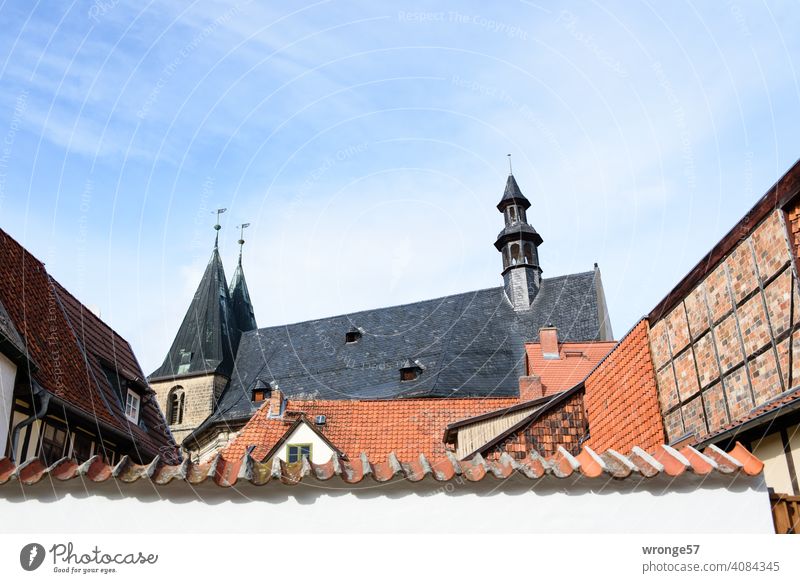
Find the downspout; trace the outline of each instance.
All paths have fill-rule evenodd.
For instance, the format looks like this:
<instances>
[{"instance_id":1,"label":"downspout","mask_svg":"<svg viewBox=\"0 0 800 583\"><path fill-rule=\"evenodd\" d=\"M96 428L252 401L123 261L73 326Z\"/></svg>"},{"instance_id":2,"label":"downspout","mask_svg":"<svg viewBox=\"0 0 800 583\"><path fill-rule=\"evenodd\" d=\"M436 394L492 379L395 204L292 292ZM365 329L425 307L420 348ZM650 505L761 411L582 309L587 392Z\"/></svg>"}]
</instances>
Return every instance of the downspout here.
<instances>
[{"instance_id":1,"label":"downspout","mask_svg":"<svg viewBox=\"0 0 800 583\"><path fill-rule=\"evenodd\" d=\"M13 430L12 437L11 449L9 457L12 462L16 462L16 453L20 434L22 429L32 424L43 417L47 411L51 396L50 392L42 391L39 395L40 403L39 408L35 410L33 414L16 425Z\"/></svg>"}]
</instances>

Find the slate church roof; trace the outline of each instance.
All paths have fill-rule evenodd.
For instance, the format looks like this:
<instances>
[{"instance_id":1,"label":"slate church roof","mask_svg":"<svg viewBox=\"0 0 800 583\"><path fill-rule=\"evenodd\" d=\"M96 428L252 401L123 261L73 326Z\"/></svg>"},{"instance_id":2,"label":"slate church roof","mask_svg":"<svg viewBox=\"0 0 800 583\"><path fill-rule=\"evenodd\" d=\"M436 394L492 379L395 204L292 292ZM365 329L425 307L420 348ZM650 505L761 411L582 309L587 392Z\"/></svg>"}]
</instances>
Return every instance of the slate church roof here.
<instances>
[{"instance_id":1,"label":"slate church roof","mask_svg":"<svg viewBox=\"0 0 800 583\"><path fill-rule=\"evenodd\" d=\"M242 265L242 258L240 253L238 263L233 275L230 285L230 294L234 319L237 327L241 332L245 332L253 330L257 328L254 311L244 273Z\"/></svg>"},{"instance_id":2,"label":"slate church roof","mask_svg":"<svg viewBox=\"0 0 800 583\"><path fill-rule=\"evenodd\" d=\"M222 262L216 244L203 276L171 347L162 365L149 376L151 381L168 378L205 373L218 373L229 376L233 367L233 362L240 336L240 332L236 325L233 307Z\"/></svg>"},{"instance_id":3,"label":"slate church roof","mask_svg":"<svg viewBox=\"0 0 800 583\"><path fill-rule=\"evenodd\" d=\"M529 311L514 311L501 286L403 305L370 310L288 325L264 328L243 334L230 383L222 395L216 412L195 431L195 436L214 424L247 421L258 408L251 399L253 389L276 386L291 399L352 400L441 397L503 398L519 396L519 377L526 375L525 342L537 341L539 328L549 325L557 326L565 342L603 340L601 320L606 315L599 274L595 271L545 279ZM420 363L422 371L416 380L402 381L399 370L407 359ZM362 329L364 334L354 343L346 343L346 333L355 327Z\"/></svg>"}]
</instances>

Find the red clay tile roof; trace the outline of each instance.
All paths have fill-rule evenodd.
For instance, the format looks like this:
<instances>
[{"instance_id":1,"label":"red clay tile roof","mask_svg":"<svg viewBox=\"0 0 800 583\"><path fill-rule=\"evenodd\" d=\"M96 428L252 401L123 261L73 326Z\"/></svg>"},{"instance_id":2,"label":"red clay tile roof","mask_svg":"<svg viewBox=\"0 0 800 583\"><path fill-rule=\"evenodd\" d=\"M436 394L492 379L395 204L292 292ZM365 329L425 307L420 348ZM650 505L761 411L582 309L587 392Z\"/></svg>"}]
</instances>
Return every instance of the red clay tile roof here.
<instances>
[{"instance_id":1,"label":"red clay tile roof","mask_svg":"<svg viewBox=\"0 0 800 583\"><path fill-rule=\"evenodd\" d=\"M580 383L615 346L617 342L594 342L590 343L559 343L559 360L550 360L543 357L541 343L526 343L526 350L528 362L528 375L535 375L541 378L543 389L543 396L553 395L569 389Z\"/></svg>"},{"instance_id":2,"label":"red clay tile roof","mask_svg":"<svg viewBox=\"0 0 800 583\"><path fill-rule=\"evenodd\" d=\"M649 326L647 320L643 319L631 330L585 380L585 405L588 418L590 435L587 445L600 449L610 448L627 453L635 445L646 448L652 448L665 441L664 428L657 397L655 375L650 353L648 334Z\"/></svg>"},{"instance_id":3,"label":"red clay tile roof","mask_svg":"<svg viewBox=\"0 0 800 583\"><path fill-rule=\"evenodd\" d=\"M324 436L347 456L354 459L364 452L374 461L385 461L391 452L403 459L423 454L429 459L437 460L446 457L447 446L442 441L443 430L450 423L515 404L519 402L516 398L463 399L432 398L428 399L414 399L351 401L340 400L288 401L283 419L267 418L268 404L263 405L253 416L237 437L221 454L227 460L240 459L249 446L255 445L252 455L254 459L261 460L266 456L300 413L312 422L317 415L327 416L325 425L319 428Z\"/></svg>"},{"instance_id":4,"label":"red clay tile roof","mask_svg":"<svg viewBox=\"0 0 800 583\"><path fill-rule=\"evenodd\" d=\"M70 293L48 275L44 265L6 233L0 229L0 298L21 337L36 368L31 377L43 388L81 412L89 419L103 422L128 438L145 457L174 455L175 447L156 402L149 388L140 408L147 431L127 421L121 403L101 366L101 360L124 377L141 383L145 378L129 344L83 305ZM110 441L119 442L118 438L109 437Z\"/></svg>"},{"instance_id":5,"label":"red clay tile roof","mask_svg":"<svg viewBox=\"0 0 800 583\"><path fill-rule=\"evenodd\" d=\"M276 458L270 463L261 463L248 456L228 461L218 455L211 463L196 465L186 460L182 465L164 465L157 459L148 465L133 465L126 456L114 467L104 464L97 455L80 465L71 460L64 459L47 468L37 458L17 467L6 458L0 458L0 485L17 482L26 487L44 481L56 482L82 478L85 485L113 480L119 485L143 480L159 487L174 481L184 481L195 486L209 480L221 487L229 487L246 482L258 486L274 482L291 485L304 481L327 481L337 476L346 484L356 484L370 477L378 483L399 479L417 483L429 476L438 482L447 482L455 478L477 483L487 476L502 480L517 474L533 481L549 475L559 478L618 479L641 479L664 475L676 479L682 476L707 476L713 473L755 476L762 472L764 464L738 443L728 454L713 445L702 452L687 446L679 451L665 445L658 446L649 453L636 446L628 457L610 449L601 455L586 447L576 456L572 456L561 447L554 456L543 458L534 452L521 461L505 455L496 461L487 461L478 456L468 461L458 461L452 454L433 462L421 453L400 459L392 454L385 461L376 463L366 455L345 459L335 456L326 464L312 464L305 457L301 463L288 464Z\"/></svg>"}]
</instances>

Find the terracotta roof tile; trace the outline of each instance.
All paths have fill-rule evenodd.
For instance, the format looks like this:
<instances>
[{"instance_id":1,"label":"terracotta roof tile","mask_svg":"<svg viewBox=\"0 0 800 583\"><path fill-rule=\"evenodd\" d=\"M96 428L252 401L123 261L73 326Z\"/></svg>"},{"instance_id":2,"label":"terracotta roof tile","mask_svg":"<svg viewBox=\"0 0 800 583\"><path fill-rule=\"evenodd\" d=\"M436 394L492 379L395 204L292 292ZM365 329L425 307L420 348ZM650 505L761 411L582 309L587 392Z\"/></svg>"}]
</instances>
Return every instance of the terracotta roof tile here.
<instances>
[{"instance_id":1,"label":"terracotta roof tile","mask_svg":"<svg viewBox=\"0 0 800 583\"><path fill-rule=\"evenodd\" d=\"M354 460L363 452L374 462L386 462L392 453L406 461L421 454L433 463L447 456L448 447L442 440L442 431L450 423L516 404L518 400L514 398L500 398L478 399L473 398L453 399L432 398L373 401L346 401L338 400L288 401L283 418L272 418L267 415L268 406L264 405L256 412L237 437L222 453L224 459L240 459L248 447L255 446L251 454L254 459L263 460L283 436L298 416L303 415L313 426L316 415L325 415L326 423L316 428L349 459Z\"/></svg>"},{"instance_id":2,"label":"terracotta roof tile","mask_svg":"<svg viewBox=\"0 0 800 583\"><path fill-rule=\"evenodd\" d=\"M764 464L738 443L728 454L711 445L702 453L685 449L679 452L665 445L658 446L652 455L635 446L629 457L612 450L599 454L586 447L575 457L562 448L553 456L543 459L533 451L522 461L505 454L495 461L488 461L479 456L467 461L458 461L454 456L445 456L432 464L424 454L411 455L406 461L390 455L385 461L374 462L365 454L346 459L335 456L324 464L310 463L305 457L301 463L288 464L276 458L271 462L260 462L247 455L236 461L226 461L218 455L211 464L194 464L187 461L180 465L164 464L157 458L149 465L136 465L126 456L115 467L107 466L98 455L79 465L65 458L46 468L37 458L16 467L7 458L0 458L0 485L17 482L27 487L48 480L64 481L86 476L95 482L114 481L121 484L129 484L144 480L159 487L180 480L195 486L209 479L219 487L231 487L246 483L262 487L274 481L289 485L305 482L323 482L337 477L347 484L358 484L365 480L381 483L397 480L416 482L429 478L439 482L448 482L460 476L471 482L479 482L489 477L499 480L508 479L517 474L533 481L549 475L558 478L611 479L650 478L663 474L676 478L687 474L705 476L715 473L727 474L739 472L751 476L760 475Z\"/></svg>"},{"instance_id":3,"label":"terracotta roof tile","mask_svg":"<svg viewBox=\"0 0 800 583\"><path fill-rule=\"evenodd\" d=\"M543 396L553 395L569 389L581 382L616 345L616 342L591 342L587 343L559 343L559 359L546 359L543 355L541 343L525 343L528 362L528 374L540 376L543 389Z\"/></svg>"}]
</instances>

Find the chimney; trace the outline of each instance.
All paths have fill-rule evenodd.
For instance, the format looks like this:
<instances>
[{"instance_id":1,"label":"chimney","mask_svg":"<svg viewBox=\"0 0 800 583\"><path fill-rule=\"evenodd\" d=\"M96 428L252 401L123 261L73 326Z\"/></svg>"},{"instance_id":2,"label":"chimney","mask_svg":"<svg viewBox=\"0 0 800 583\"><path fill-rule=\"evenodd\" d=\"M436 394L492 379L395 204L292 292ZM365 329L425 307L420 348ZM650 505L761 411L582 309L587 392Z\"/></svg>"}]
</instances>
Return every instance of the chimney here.
<instances>
[{"instance_id":1,"label":"chimney","mask_svg":"<svg viewBox=\"0 0 800 583\"><path fill-rule=\"evenodd\" d=\"M560 360L559 349L558 329L549 325L548 327L544 327L539 330L539 339L542 351L543 358L549 360Z\"/></svg>"},{"instance_id":2,"label":"chimney","mask_svg":"<svg viewBox=\"0 0 800 583\"><path fill-rule=\"evenodd\" d=\"M272 387L271 389L269 401L269 407L267 415L268 418L280 418L283 416L284 408L284 398L276 383L270 383Z\"/></svg>"},{"instance_id":3,"label":"chimney","mask_svg":"<svg viewBox=\"0 0 800 583\"><path fill-rule=\"evenodd\" d=\"M525 402L534 400L544 396L544 387L543 387L540 376L530 375L532 376L523 376L519 378L519 394L520 402Z\"/></svg>"}]
</instances>

